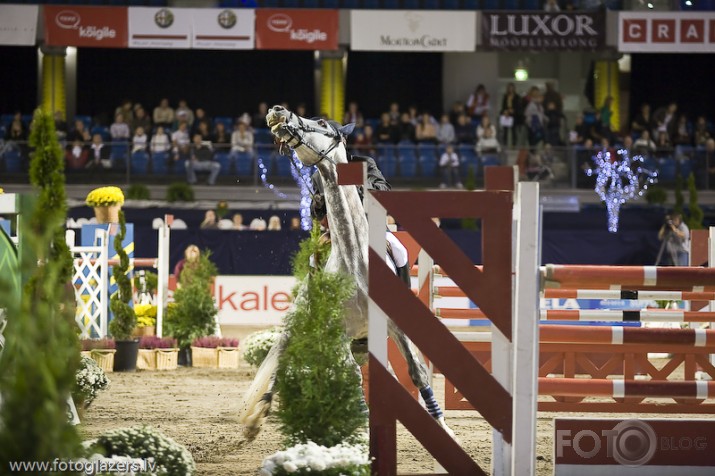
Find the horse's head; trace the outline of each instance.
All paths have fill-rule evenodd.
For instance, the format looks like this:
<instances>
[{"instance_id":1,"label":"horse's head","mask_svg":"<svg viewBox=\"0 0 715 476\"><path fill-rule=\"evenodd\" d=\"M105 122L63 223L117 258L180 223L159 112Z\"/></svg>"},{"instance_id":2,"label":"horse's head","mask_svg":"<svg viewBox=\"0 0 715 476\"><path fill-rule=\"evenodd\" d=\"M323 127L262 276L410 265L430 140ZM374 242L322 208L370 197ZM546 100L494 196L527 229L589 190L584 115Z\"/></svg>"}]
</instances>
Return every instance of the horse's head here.
<instances>
[{"instance_id":1,"label":"horse's head","mask_svg":"<svg viewBox=\"0 0 715 476\"><path fill-rule=\"evenodd\" d=\"M341 126L337 123L320 118L316 119L310 119L299 116L281 106L276 106L271 107L266 116L266 121L272 132L281 142L294 149L300 161L307 166L314 165L325 159L334 163L347 161L344 151L345 138L352 130L354 125ZM340 150L343 154L337 154Z\"/></svg>"}]
</instances>

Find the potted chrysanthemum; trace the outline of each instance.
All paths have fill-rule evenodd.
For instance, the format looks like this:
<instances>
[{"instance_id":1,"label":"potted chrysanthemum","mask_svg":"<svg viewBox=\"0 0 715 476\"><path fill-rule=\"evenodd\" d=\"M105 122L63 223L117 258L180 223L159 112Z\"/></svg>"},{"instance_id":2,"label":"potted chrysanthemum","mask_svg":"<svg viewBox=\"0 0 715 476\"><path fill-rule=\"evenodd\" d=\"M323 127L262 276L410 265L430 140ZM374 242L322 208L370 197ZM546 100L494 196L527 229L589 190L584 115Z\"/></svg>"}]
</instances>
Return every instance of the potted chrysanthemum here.
<instances>
[{"instance_id":1,"label":"potted chrysanthemum","mask_svg":"<svg viewBox=\"0 0 715 476\"><path fill-rule=\"evenodd\" d=\"M78 404L78 408L83 409L87 409L94 399L98 396L99 392L107 388L110 382L102 368L91 358L83 356L76 374L76 386L73 395L74 401Z\"/></svg>"},{"instance_id":2,"label":"potted chrysanthemum","mask_svg":"<svg viewBox=\"0 0 715 476\"><path fill-rule=\"evenodd\" d=\"M118 187L112 186L107 186L94 189L87 195L86 200L87 205L94 208L96 218L99 223L119 223L119 211L124 201L124 194Z\"/></svg>"}]
</instances>

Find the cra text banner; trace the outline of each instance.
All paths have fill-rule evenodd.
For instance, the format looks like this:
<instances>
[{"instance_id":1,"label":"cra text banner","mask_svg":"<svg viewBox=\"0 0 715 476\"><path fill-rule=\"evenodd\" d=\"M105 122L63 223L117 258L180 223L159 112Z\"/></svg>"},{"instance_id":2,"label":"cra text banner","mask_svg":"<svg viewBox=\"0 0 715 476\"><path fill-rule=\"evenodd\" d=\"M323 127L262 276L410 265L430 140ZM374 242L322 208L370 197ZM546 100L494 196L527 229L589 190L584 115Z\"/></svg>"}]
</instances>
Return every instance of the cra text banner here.
<instances>
[{"instance_id":1,"label":"cra text banner","mask_svg":"<svg viewBox=\"0 0 715 476\"><path fill-rule=\"evenodd\" d=\"M0 5L0 45L22 45L31 46L36 43L36 35L39 7L36 5Z\"/></svg>"},{"instance_id":2,"label":"cra text banner","mask_svg":"<svg viewBox=\"0 0 715 476\"><path fill-rule=\"evenodd\" d=\"M703 12L619 12L619 41L618 48L620 52L667 53L715 53L715 13Z\"/></svg>"},{"instance_id":3,"label":"cra text banner","mask_svg":"<svg viewBox=\"0 0 715 476\"><path fill-rule=\"evenodd\" d=\"M184 49L192 47L191 43L193 16L194 9L170 8L130 7L128 16L129 20L129 48L180 48Z\"/></svg>"},{"instance_id":4,"label":"cra text banner","mask_svg":"<svg viewBox=\"0 0 715 476\"><path fill-rule=\"evenodd\" d=\"M253 49L254 42L255 9L194 9L192 13L193 21L193 28L192 47L200 49Z\"/></svg>"},{"instance_id":5,"label":"cra text banner","mask_svg":"<svg viewBox=\"0 0 715 476\"><path fill-rule=\"evenodd\" d=\"M588 12L559 12L555 13L541 12L506 11L484 11L481 16L481 47L486 50L495 51L594 51L604 48L605 40L605 15L602 11Z\"/></svg>"},{"instance_id":6,"label":"cra text banner","mask_svg":"<svg viewBox=\"0 0 715 476\"><path fill-rule=\"evenodd\" d=\"M459 51L466 52L476 51L476 13L465 11L456 12L440 11L412 11L352 10L351 15L351 50L374 51L437 52Z\"/></svg>"}]
</instances>

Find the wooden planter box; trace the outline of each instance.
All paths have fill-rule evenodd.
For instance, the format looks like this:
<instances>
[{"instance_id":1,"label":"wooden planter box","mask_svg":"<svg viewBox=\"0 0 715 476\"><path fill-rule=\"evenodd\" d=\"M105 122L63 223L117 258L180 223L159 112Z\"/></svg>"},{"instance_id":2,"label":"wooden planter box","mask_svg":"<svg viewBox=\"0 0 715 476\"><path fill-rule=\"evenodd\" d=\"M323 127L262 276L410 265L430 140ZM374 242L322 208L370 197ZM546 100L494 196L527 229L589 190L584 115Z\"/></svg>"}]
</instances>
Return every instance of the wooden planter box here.
<instances>
[{"instance_id":1,"label":"wooden planter box","mask_svg":"<svg viewBox=\"0 0 715 476\"><path fill-rule=\"evenodd\" d=\"M133 337L138 337L140 338L144 336L154 336L156 333L156 327L154 326L146 326L142 327L139 327L135 328L132 334Z\"/></svg>"},{"instance_id":2,"label":"wooden planter box","mask_svg":"<svg viewBox=\"0 0 715 476\"><path fill-rule=\"evenodd\" d=\"M94 349L90 351L82 351L81 355L89 357L93 359L105 373L113 372L114 360L115 349Z\"/></svg>"},{"instance_id":3,"label":"wooden planter box","mask_svg":"<svg viewBox=\"0 0 715 476\"><path fill-rule=\"evenodd\" d=\"M239 356L239 351L238 347L228 347L206 348L192 346L192 366L199 368L238 368Z\"/></svg>"},{"instance_id":4,"label":"wooden planter box","mask_svg":"<svg viewBox=\"0 0 715 476\"><path fill-rule=\"evenodd\" d=\"M139 349L137 364L137 369L148 370L176 370L178 367L178 349L175 348L171 349Z\"/></svg>"}]
</instances>

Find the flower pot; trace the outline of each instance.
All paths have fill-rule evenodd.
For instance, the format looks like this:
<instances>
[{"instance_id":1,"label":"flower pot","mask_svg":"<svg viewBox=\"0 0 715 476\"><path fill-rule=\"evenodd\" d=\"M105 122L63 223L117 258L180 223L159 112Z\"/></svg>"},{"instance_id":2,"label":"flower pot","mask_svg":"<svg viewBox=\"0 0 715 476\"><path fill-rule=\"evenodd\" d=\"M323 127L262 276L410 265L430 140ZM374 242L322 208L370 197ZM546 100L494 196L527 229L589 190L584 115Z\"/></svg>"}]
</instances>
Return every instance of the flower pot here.
<instances>
[{"instance_id":1,"label":"flower pot","mask_svg":"<svg viewBox=\"0 0 715 476\"><path fill-rule=\"evenodd\" d=\"M136 368L142 370L156 370L157 366L156 357L156 353L155 349L138 349L138 353L137 357Z\"/></svg>"},{"instance_id":2,"label":"flower pot","mask_svg":"<svg viewBox=\"0 0 715 476\"><path fill-rule=\"evenodd\" d=\"M218 368L227 369L237 369L239 366L239 347L217 347L218 355Z\"/></svg>"},{"instance_id":3,"label":"flower pot","mask_svg":"<svg viewBox=\"0 0 715 476\"><path fill-rule=\"evenodd\" d=\"M192 364L193 367L202 368L218 368L218 349L212 348L197 347L191 346Z\"/></svg>"},{"instance_id":4,"label":"flower pot","mask_svg":"<svg viewBox=\"0 0 715 476\"><path fill-rule=\"evenodd\" d=\"M178 349L156 349L156 366L157 370L176 370L178 366Z\"/></svg>"},{"instance_id":5,"label":"flower pot","mask_svg":"<svg viewBox=\"0 0 715 476\"><path fill-rule=\"evenodd\" d=\"M119 223L119 211L122 207L119 205L110 205L108 206L100 206L94 207L95 216L99 224L115 223Z\"/></svg>"},{"instance_id":6,"label":"flower pot","mask_svg":"<svg viewBox=\"0 0 715 476\"><path fill-rule=\"evenodd\" d=\"M89 357L92 358L105 373L113 371L114 365L114 359L115 349L94 349L89 352Z\"/></svg>"},{"instance_id":7,"label":"flower pot","mask_svg":"<svg viewBox=\"0 0 715 476\"><path fill-rule=\"evenodd\" d=\"M114 371L132 371L136 370L139 347L139 339L133 340L118 340L115 342L116 346L116 352L114 356Z\"/></svg>"}]
</instances>

